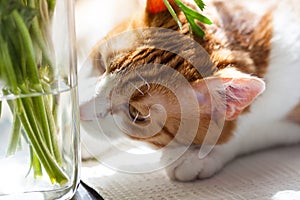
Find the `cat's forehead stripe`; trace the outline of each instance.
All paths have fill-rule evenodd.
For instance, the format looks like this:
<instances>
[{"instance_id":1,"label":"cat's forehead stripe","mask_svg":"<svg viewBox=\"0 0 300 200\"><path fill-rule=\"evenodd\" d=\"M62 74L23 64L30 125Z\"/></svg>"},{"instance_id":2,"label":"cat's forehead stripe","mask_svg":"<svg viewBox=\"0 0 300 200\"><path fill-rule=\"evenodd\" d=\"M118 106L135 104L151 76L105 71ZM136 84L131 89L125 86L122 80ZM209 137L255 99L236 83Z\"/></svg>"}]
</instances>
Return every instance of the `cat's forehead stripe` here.
<instances>
[{"instance_id":1,"label":"cat's forehead stripe","mask_svg":"<svg viewBox=\"0 0 300 200\"><path fill-rule=\"evenodd\" d=\"M212 68L208 65L198 66L197 65L198 69L190 63L180 56L174 53L163 50L145 46L145 47L137 49L136 51L130 51L126 54L115 59L108 68L108 73L114 73L122 71L131 71L147 65L148 69L150 70L151 64L156 64L165 65L172 68L176 70L184 76L190 81L193 81L197 79L201 79L203 77L198 70L200 67L203 74L212 74ZM187 53L189 54L193 54L193 50ZM201 64L201 61L197 62ZM188 56L192 57L193 55Z\"/></svg>"}]
</instances>

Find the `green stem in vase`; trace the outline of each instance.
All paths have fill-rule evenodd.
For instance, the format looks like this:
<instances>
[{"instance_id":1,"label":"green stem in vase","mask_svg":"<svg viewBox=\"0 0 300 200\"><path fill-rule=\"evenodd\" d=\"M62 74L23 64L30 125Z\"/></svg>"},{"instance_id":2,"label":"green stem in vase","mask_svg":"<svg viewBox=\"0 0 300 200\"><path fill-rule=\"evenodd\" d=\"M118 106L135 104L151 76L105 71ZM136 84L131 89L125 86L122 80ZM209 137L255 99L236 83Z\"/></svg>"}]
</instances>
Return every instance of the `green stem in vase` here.
<instances>
[{"instance_id":1,"label":"green stem in vase","mask_svg":"<svg viewBox=\"0 0 300 200\"><path fill-rule=\"evenodd\" d=\"M32 147L30 147L31 163L31 169L33 169L34 177L36 178L41 177L43 173L42 174L42 169L41 164L38 157Z\"/></svg>"},{"instance_id":2,"label":"green stem in vase","mask_svg":"<svg viewBox=\"0 0 300 200\"><path fill-rule=\"evenodd\" d=\"M51 87L49 81L53 81L53 61L50 55L53 50L51 41L47 39L46 27L50 25L49 14L53 12L55 1L43 0L38 1L32 0L12 0L10 4L5 0L0 0L0 79L6 84L6 88L2 90L4 95L21 95L42 94L46 92L51 92ZM6 155L12 155L16 152L18 144L22 135L30 143L31 161L30 167L33 171L34 177L38 177L42 175L42 166L47 173L52 183L65 184L68 180L68 178L61 168L62 163L62 159L57 137L57 130L56 125L51 106L53 100L51 95L26 97L10 100L8 101L13 116L13 123L10 144ZM46 73L40 74L42 68L48 69ZM21 130L25 132L25 134L21 134Z\"/></svg>"},{"instance_id":3,"label":"green stem in vase","mask_svg":"<svg viewBox=\"0 0 300 200\"><path fill-rule=\"evenodd\" d=\"M36 119L41 126L40 128L42 133L43 138L51 154L53 155L54 153L51 134L48 124L48 120L47 115L45 108L45 104L43 98L44 97L32 97L32 101L33 109L35 113Z\"/></svg>"},{"instance_id":4,"label":"green stem in vase","mask_svg":"<svg viewBox=\"0 0 300 200\"><path fill-rule=\"evenodd\" d=\"M19 101L19 105L21 106L24 111L19 116L22 122L24 128L35 152L46 171L52 183L58 183L61 185L65 184L68 180L67 176L62 171L47 147L40 134L39 133L38 129L32 108L32 103L29 98L23 98L21 99L16 99Z\"/></svg>"},{"instance_id":5,"label":"green stem in vase","mask_svg":"<svg viewBox=\"0 0 300 200\"><path fill-rule=\"evenodd\" d=\"M39 11L40 17L36 16L34 18L32 21L31 29L32 36L39 47L41 49L43 61L44 62L50 65L52 65L53 60L50 55L51 55L50 52L53 52L53 48L51 44L52 43L47 40L47 36L45 35L45 31L41 31L48 28L45 26L45 22L47 24L51 23L49 21L49 15L47 5L44 1L29 0L29 6L35 9L38 5L41 9ZM44 22L43 24L39 24L39 20Z\"/></svg>"},{"instance_id":6,"label":"green stem in vase","mask_svg":"<svg viewBox=\"0 0 300 200\"><path fill-rule=\"evenodd\" d=\"M48 118L47 123L49 127L50 133L56 133L56 127L55 120L53 116L55 116L54 112L51 112L50 104L49 100L45 100L46 104L45 105L46 115ZM58 144L58 140L57 139L56 134L50 134L51 139L52 143L52 147L54 156L58 164L61 165L62 163L62 159L60 149ZM46 98L48 97L43 97Z\"/></svg>"},{"instance_id":7,"label":"green stem in vase","mask_svg":"<svg viewBox=\"0 0 300 200\"><path fill-rule=\"evenodd\" d=\"M27 67L28 77L33 85L39 85L40 83L40 81L38 73L38 68L35 62L35 54L30 35L28 30L22 18L19 13L15 10L12 13L12 15L16 24L16 26L21 35L24 42L25 50L27 53ZM43 92L41 91L36 91L39 92Z\"/></svg>"},{"instance_id":8,"label":"green stem in vase","mask_svg":"<svg viewBox=\"0 0 300 200\"><path fill-rule=\"evenodd\" d=\"M17 90L17 80L14 71L11 59L10 58L8 47L8 45L0 35L0 50L1 48L0 55L0 68L4 69L0 71L2 71L1 74L5 74L7 76L3 76L2 79L4 79L5 82L8 83L11 89L14 93L18 93Z\"/></svg>"},{"instance_id":9,"label":"green stem in vase","mask_svg":"<svg viewBox=\"0 0 300 200\"><path fill-rule=\"evenodd\" d=\"M21 123L18 116L18 112L15 110L12 111L14 112L12 130L10 136L11 134L10 142L8 147L9 147L7 151L7 156L11 156L15 154L17 150L21 134Z\"/></svg>"}]
</instances>

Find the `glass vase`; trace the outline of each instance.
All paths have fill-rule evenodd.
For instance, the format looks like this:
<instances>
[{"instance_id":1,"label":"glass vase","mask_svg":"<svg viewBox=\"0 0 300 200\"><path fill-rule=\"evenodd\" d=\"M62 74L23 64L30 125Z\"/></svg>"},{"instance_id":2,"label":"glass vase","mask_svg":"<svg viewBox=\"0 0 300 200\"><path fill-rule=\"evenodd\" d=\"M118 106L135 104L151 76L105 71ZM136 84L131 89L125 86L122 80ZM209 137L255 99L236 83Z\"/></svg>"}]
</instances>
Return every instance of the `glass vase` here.
<instances>
[{"instance_id":1,"label":"glass vase","mask_svg":"<svg viewBox=\"0 0 300 200\"><path fill-rule=\"evenodd\" d=\"M70 199L74 194L79 182L80 149L79 144L79 119L77 85L77 76L75 44L75 32L73 10L74 4L73 0L0 0L0 199Z\"/></svg>"}]
</instances>

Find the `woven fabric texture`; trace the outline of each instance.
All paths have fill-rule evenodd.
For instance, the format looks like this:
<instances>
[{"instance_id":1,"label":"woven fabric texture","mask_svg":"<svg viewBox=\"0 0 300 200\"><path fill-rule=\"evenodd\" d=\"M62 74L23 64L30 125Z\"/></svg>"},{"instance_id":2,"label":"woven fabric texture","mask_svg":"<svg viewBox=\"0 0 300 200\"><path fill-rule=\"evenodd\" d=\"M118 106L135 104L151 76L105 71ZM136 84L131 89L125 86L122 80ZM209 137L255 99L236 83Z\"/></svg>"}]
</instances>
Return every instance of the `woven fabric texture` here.
<instances>
[{"instance_id":1,"label":"woven fabric texture","mask_svg":"<svg viewBox=\"0 0 300 200\"><path fill-rule=\"evenodd\" d=\"M104 199L135 199L137 200L142 199L189 200L197 199L202 200L239 199L253 199L262 200L266 199L285 200L300 199L300 193L295 191L300 191L300 146L293 146L273 149L256 153L238 158L229 164L219 173L209 179L186 183L175 182L169 180L163 171L146 174L130 174L115 172L94 161L83 162L82 179L104 197Z\"/></svg>"}]
</instances>

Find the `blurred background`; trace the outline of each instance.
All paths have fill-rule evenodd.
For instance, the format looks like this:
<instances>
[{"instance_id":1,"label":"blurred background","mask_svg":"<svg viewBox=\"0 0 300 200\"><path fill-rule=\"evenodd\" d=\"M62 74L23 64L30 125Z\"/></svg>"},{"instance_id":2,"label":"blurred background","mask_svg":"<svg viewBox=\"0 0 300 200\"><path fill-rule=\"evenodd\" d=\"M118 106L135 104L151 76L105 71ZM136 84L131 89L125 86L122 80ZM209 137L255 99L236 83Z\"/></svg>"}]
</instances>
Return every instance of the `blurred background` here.
<instances>
[{"instance_id":1,"label":"blurred background","mask_svg":"<svg viewBox=\"0 0 300 200\"><path fill-rule=\"evenodd\" d=\"M143 9L143 7L145 0L76 0L75 16L76 24L77 43L78 59L78 64L80 68L88 55L90 50L95 44L98 41L103 37L116 25L128 17L132 13L139 8Z\"/></svg>"}]
</instances>

